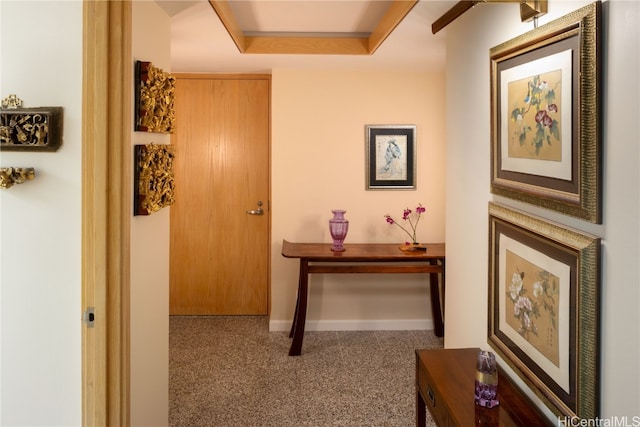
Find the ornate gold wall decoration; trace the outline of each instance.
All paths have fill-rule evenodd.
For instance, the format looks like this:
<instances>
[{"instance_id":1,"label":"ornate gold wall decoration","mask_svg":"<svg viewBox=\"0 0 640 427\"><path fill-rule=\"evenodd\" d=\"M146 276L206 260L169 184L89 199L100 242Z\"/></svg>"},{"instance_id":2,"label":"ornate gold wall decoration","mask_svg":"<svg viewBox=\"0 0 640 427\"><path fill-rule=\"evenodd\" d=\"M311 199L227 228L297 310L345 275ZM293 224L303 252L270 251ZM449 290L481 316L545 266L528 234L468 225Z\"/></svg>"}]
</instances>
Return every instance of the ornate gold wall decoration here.
<instances>
[{"instance_id":1,"label":"ornate gold wall decoration","mask_svg":"<svg viewBox=\"0 0 640 427\"><path fill-rule=\"evenodd\" d=\"M149 215L161 209L174 203L175 198L174 194L175 188L173 167L174 153L174 147L170 145L135 145L135 163L134 168L135 172L134 185L134 215Z\"/></svg>"},{"instance_id":2,"label":"ornate gold wall decoration","mask_svg":"<svg viewBox=\"0 0 640 427\"><path fill-rule=\"evenodd\" d=\"M175 126L174 95L175 83L175 77L154 66L151 62L136 61L136 91L135 89L136 105L135 130L140 131L160 133L172 133Z\"/></svg>"},{"instance_id":3,"label":"ornate gold wall decoration","mask_svg":"<svg viewBox=\"0 0 640 427\"><path fill-rule=\"evenodd\" d=\"M62 145L62 133L63 111L62 107L21 108L9 107L5 109L0 109L0 150L13 151L56 151Z\"/></svg>"},{"instance_id":4,"label":"ornate gold wall decoration","mask_svg":"<svg viewBox=\"0 0 640 427\"><path fill-rule=\"evenodd\" d=\"M11 187L15 184L20 184L35 178L35 170L31 167L27 168L17 167L8 167L4 168L0 168L0 189L7 189Z\"/></svg>"},{"instance_id":5,"label":"ornate gold wall decoration","mask_svg":"<svg viewBox=\"0 0 640 427\"><path fill-rule=\"evenodd\" d=\"M3 99L1 104L2 108L9 109L13 109L17 108L22 107L22 105L23 101L14 94L10 94L7 98Z\"/></svg>"}]
</instances>

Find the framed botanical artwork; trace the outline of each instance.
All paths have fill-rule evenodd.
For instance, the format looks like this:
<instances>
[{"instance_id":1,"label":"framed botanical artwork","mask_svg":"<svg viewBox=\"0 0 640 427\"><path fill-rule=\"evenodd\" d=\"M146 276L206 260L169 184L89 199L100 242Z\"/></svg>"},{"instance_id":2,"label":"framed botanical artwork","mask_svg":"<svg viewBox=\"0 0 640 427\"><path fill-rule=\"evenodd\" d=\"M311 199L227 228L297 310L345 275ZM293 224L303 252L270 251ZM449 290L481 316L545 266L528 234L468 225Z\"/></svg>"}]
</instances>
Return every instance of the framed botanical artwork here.
<instances>
[{"instance_id":1,"label":"framed botanical artwork","mask_svg":"<svg viewBox=\"0 0 640 427\"><path fill-rule=\"evenodd\" d=\"M136 61L135 66L135 130L138 131L160 133L173 133L175 126L174 94L175 88L175 77L159 68L154 66L151 62Z\"/></svg>"},{"instance_id":2,"label":"framed botanical artwork","mask_svg":"<svg viewBox=\"0 0 640 427\"><path fill-rule=\"evenodd\" d=\"M365 129L366 133L366 143L365 147L366 155L366 190L395 189L416 189L416 125L367 125Z\"/></svg>"},{"instance_id":3,"label":"framed botanical artwork","mask_svg":"<svg viewBox=\"0 0 640 427\"><path fill-rule=\"evenodd\" d=\"M600 242L599 238L563 227L495 203L489 203L489 278L488 343L558 417L594 419L599 415L599 270Z\"/></svg>"},{"instance_id":4,"label":"framed botanical artwork","mask_svg":"<svg viewBox=\"0 0 640 427\"><path fill-rule=\"evenodd\" d=\"M496 194L550 209L594 223L601 223L601 112L600 3L594 3L495 47L490 50L491 78L491 134L492 145L491 168L491 192Z\"/></svg>"},{"instance_id":5,"label":"framed botanical artwork","mask_svg":"<svg viewBox=\"0 0 640 427\"><path fill-rule=\"evenodd\" d=\"M175 157L173 145L163 145L149 144L147 145L135 145L134 162L134 215L149 215L175 202L175 187L173 162Z\"/></svg>"}]
</instances>

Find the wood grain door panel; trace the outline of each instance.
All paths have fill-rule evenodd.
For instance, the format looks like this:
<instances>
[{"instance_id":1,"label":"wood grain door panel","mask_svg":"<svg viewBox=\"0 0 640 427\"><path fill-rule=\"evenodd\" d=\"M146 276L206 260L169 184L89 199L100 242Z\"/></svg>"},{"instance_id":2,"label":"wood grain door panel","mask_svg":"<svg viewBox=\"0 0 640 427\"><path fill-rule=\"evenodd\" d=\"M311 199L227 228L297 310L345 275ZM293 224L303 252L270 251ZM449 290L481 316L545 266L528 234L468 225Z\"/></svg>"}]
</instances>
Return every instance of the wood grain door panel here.
<instances>
[{"instance_id":1,"label":"wood grain door panel","mask_svg":"<svg viewBox=\"0 0 640 427\"><path fill-rule=\"evenodd\" d=\"M270 81L266 79L194 79L178 77L176 85L176 132L172 140L176 147L175 175L176 185L176 201L171 211L170 314L222 315L227 314L260 315L267 314L268 304L269 208L269 103ZM258 209L258 202L262 203L263 215L251 215L246 212Z\"/></svg>"}]
</instances>

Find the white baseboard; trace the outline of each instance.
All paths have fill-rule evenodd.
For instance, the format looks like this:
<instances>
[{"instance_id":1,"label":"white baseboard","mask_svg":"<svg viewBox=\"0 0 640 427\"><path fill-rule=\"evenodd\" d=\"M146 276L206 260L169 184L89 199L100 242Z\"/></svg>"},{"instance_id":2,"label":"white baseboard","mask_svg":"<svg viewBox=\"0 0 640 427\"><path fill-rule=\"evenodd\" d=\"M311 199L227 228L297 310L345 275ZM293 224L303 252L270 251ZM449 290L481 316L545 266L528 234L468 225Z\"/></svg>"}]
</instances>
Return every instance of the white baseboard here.
<instances>
[{"instance_id":1,"label":"white baseboard","mask_svg":"<svg viewBox=\"0 0 640 427\"><path fill-rule=\"evenodd\" d=\"M369 330L433 330L433 319L408 319L406 320L307 320L305 326L305 331L346 331ZM289 331L291 327L291 321L277 320L269 320L269 331L275 332L278 331Z\"/></svg>"}]
</instances>

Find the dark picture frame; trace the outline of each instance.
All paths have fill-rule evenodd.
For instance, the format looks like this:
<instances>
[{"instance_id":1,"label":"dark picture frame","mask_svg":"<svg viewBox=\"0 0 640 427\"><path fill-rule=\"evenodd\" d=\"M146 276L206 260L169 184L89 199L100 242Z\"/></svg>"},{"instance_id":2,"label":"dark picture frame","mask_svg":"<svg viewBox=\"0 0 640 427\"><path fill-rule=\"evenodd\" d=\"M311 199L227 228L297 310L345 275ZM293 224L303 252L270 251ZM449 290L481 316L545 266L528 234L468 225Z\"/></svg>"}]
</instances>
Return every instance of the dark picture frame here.
<instances>
[{"instance_id":1,"label":"dark picture frame","mask_svg":"<svg viewBox=\"0 0 640 427\"><path fill-rule=\"evenodd\" d=\"M599 416L599 352L600 238L564 227L490 201L489 208L489 248L488 343L558 417L593 419Z\"/></svg>"},{"instance_id":2,"label":"dark picture frame","mask_svg":"<svg viewBox=\"0 0 640 427\"><path fill-rule=\"evenodd\" d=\"M63 139L63 107L39 107L37 108L16 108L0 109L0 151L20 151L55 152L61 147Z\"/></svg>"},{"instance_id":3,"label":"dark picture frame","mask_svg":"<svg viewBox=\"0 0 640 427\"><path fill-rule=\"evenodd\" d=\"M576 217L594 223L601 223L601 68L600 39L601 5L599 1L490 49L491 99L491 192L500 195Z\"/></svg>"},{"instance_id":4,"label":"dark picture frame","mask_svg":"<svg viewBox=\"0 0 640 427\"><path fill-rule=\"evenodd\" d=\"M365 131L366 190L416 190L416 125L365 125Z\"/></svg>"}]
</instances>

